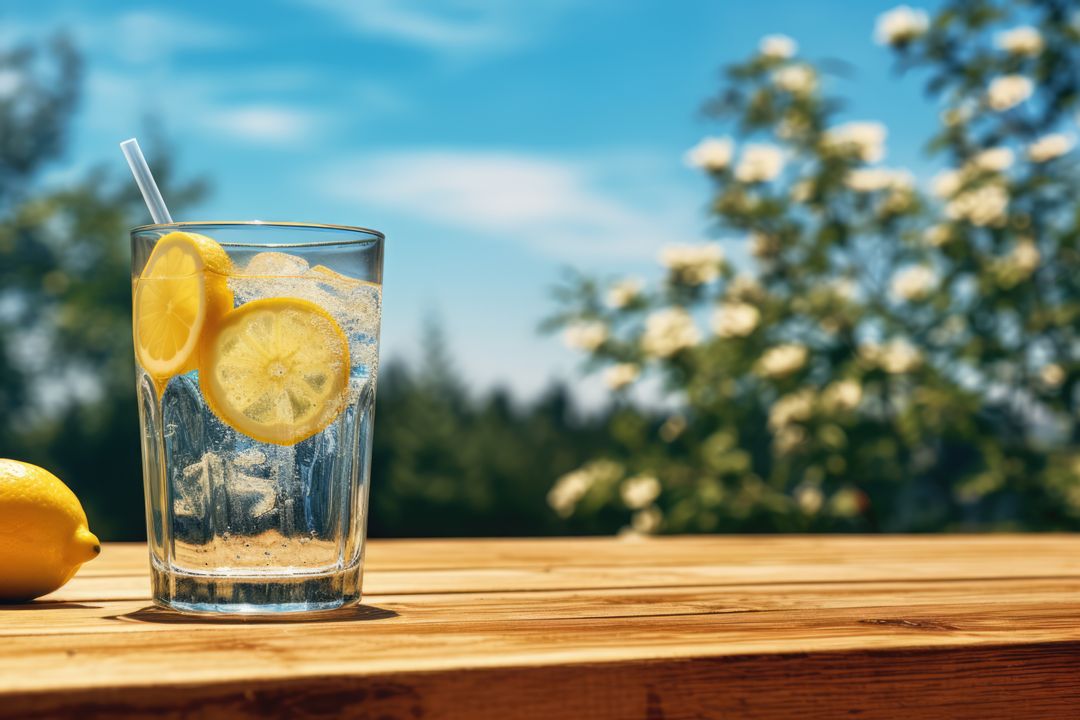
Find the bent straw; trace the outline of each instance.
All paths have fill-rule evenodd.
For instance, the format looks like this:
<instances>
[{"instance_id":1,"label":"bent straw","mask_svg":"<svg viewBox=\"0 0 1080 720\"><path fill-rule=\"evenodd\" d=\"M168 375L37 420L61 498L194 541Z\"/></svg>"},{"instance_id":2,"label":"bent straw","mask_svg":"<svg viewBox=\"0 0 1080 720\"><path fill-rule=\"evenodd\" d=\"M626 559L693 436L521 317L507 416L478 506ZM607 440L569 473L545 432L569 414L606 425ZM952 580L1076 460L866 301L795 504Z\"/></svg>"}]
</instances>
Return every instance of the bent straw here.
<instances>
[{"instance_id":1,"label":"bent straw","mask_svg":"<svg viewBox=\"0 0 1080 720\"><path fill-rule=\"evenodd\" d=\"M171 224L173 221L136 139L132 138L119 143L155 224Z\"/></svg>"}]
</instances>

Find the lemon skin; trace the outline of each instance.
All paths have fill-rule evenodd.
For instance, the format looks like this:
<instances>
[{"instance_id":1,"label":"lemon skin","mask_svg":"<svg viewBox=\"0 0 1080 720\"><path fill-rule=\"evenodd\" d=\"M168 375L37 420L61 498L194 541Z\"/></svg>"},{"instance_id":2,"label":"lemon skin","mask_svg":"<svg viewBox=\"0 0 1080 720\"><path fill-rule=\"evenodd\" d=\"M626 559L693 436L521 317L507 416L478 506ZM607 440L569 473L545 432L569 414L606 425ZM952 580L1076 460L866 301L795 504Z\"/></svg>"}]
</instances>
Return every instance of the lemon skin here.
<instances>
[{"instance_id":1,"label":"lemon skin","mask_svg":"<svg viewBox=\"0 0 1080 720\"><path fill-rule=\"evenodd\" d=\"M85 513L77 497L59 478L40 467L14 460L0 459L0 602L25 602L52 592L70 580L82 564L97 556L101 549L99 539L89 530Z\"/></svg>"}]
</instances>

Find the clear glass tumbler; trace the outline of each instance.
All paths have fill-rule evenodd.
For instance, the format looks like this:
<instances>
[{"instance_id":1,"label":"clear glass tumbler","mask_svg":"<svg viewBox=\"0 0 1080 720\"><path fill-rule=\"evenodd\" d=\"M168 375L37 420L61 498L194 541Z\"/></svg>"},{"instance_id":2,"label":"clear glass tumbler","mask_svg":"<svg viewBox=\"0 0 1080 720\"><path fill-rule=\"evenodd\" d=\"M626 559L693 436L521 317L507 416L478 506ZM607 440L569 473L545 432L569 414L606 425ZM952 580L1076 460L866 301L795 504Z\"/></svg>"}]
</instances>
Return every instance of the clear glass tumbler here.
<instances>
[{"instance_id":1,"label":"clear glass tumbler","mask_svg":"<svg viewBox=\"0 0 1080 720\"><path fill-rule=\"evenodd\" d=\"M181 611L201 613L268 613L330 610L360 600L381 313L383 234L362 228L291 223L217 222L141 226L132 230L133 328L153 597L156 604Z\"/></svg>"}]
</instances>

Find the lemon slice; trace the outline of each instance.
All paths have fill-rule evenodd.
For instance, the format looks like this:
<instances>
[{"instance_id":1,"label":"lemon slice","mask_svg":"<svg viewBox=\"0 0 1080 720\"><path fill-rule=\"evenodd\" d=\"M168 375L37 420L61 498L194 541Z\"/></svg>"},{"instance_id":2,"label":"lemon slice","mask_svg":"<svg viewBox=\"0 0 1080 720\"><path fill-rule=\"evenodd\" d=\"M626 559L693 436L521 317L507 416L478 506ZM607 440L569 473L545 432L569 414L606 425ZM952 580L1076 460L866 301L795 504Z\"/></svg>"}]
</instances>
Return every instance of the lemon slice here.
<instances>
[{"instance_id":1,"label":"lemon slice","mask_svg":"<svg viewBox=\"0 0 1080 720\"><path fill-rule=\"evenodd\" d=\"M327 281L353 287L363 285L375 287L380 287L378 283L362 280L341 274L321 264L311 267L309 273L315 273L325 277Z\"/></svg>"},{"instance_id":2,"label":"lemon slice","mask_svg":"<svg viewBox=\"0 0 1080 720\"><path fill-rule=\"evenodd\" d=\"M317 433L329 425L345 406L350 366L348 341L337 322L323 308L304 299L275 297L251 301L226 314L200 349L200 385L208 406L229 426L258 441L280 445L292 445Z\"/></svg>"},{"instance_id":3,"label":"lemon slice","mask_svg":"<svg viewBox=\"0 0 1080 720\"><path fill-rule=\"evenodd\" d=\"M193 233L171 232L157 242L135 287L134 304L134 343L138 362L162 389L167 378L196 369L200 337L206 329L232 308L233 296L226 283L231 264L226 251L212 239Z\"/></svg>"}]
</instances>

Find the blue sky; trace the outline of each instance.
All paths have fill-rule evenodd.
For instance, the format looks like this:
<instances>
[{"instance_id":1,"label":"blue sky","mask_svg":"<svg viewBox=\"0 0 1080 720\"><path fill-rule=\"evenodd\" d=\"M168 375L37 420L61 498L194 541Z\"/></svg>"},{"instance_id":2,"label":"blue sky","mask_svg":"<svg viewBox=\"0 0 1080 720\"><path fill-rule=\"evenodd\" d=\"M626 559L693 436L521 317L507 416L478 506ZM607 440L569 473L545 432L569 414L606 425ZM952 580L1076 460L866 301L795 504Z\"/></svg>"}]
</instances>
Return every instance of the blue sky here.
<instances>
[{"instance_id":1,"label":"blue sky","mask_svg":"<svg viewBox=\"0 0 1080 720\"><path fill-rule=\"evenodd\" d=\"M56 167L56 178L103 161L124 170L117 142L139 132L153 115L178 153L181 170L213 180L213 196L183 219L265 219L357 224L381 229L389 235L384 294L384 357L415 355L423 317L434 312L444 326L460 372L476 387L504 384L529 397L555 378L575 379L579 360L554 337L537 335L536 325L552 308L550 289L567 266L606 276L628 274L656 277L656 252L664 243L701 241L712 236L705 213L709 184L683 164L682 156L701 136L722 130L701 116L700 105L716 88L719 66L751 53L762 35L779 32L793 36L808 59L839 58L851 64L849 76L830 80L833 89L849 97L848 119L880 120L890 127L887 162L927 172L921 144L935 123L935 111L922 99L919 80L894 76L888 52L872 43L873 20L896 2L833 0L684 0L511 2L507 0L269 0L257 4L213 2L153 3L44 0L0 8L0 44L68 27L86 54L86 89L70 154ZM585 398L600 398L599 382L575 381Z\"/></svg>"}]
</instances>

